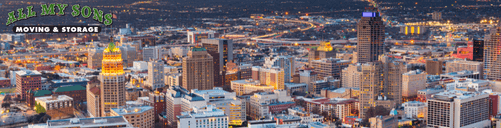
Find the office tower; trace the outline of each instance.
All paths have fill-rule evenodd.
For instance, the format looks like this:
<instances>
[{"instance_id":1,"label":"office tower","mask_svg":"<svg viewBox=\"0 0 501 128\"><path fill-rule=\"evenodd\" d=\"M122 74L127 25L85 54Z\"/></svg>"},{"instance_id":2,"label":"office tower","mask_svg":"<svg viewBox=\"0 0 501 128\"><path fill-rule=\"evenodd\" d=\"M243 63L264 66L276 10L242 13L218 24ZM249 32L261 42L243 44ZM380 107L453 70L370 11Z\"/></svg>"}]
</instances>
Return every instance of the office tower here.
<instances>
[{"instance_id":1,"label":"office tower","mask_svg":"<svg viewBox=\"0 0 501 128\"><path fill-rule=\"evenodd\" d=\"M88 62L88 68L95 69L100 69L102 65L103 54L104 48L93 48L95 49L90 49L88 53L88 59L87 64Z\"/></svg>"},{"instance_id":2,"label":"office tower","mask_svg":"<svg viewBox=\"0 0 501 128\"><path fill-rule=\"evenodd\" d=\"M211 105L206 105L208 106L198 108L194 108L194 110L193 111L183 112L181 116L177 116L178 128L202 128L207 126L207 128L217 128L215 127L227 128L229 123L228 115L224 113L225 112Z\"/></svg>"},{"instance_id":3,"label":"office tower","mask_svg":"<svg viewBox=\"0 0 501 128\"><path fill-rule=\"evenodd\" d=\"M336 79L340 79L342 75L341 74L342 69L346 68L350 63L351 65L351 61L347 60L343 60L334 58L325 58L318 60L314 60L311 62L311 66L318 75L319 78L323 78L329 76L331 76L335 78Z\"/></svg>"},{"instance_id":4,"label":"office tower","mask_svg":"<svg viewBox=\"0 0 501 128\"><path fill-rule=\"evenodd\" d=\"M263 67L270 68L276 66L282 68L284 72L284 78L285 82L290 82L292 81L292 77L295 73L295 67L294 62L295 64L295 58L292 56L274 56L270 57L266 57L265 59L265 63Z\"/></svg>"},{"instance_id":5,"label":"office tower","mask_svg":"<svg viewBox=\"0 0 501 128\"><path fill-rule=\"evenodd\" d=\"M342 70L342 80L341 78L342 87L348 87L359 88L360 86L360 80L362 79L361 64L359 63L355 63L357 64L351 64L347 67Z\"/></svg>"},{"instance_id":6,"label":"office tower","mask_svg":"<svg viewBox=\"0 0 501 128\"><path fill-rule=\"evenodd\" d=\"M453 61L448 61L446 64L446 68L445 73L458 72L466 70L468 71L479 72L479 73L482 79L483 74L484 66L482 62L475 61L459 60L455 60Z\"/></svg>"},{"instance_id":7,"label":"office tower","mask_svg":"<svg viewBox=\"0 0 501 128\"><path fill-rule=\"evenodd\" d=\"M30 90L36 91L37 90L41 90L41 78L42 74L41 73L37 71L25 70L23 70L15 72L16 86L16 92L21 94L21 99L25 99L26 97L27 91Z\"/></svg>"},{"instance_id":8,"label":"office tower","mask_svg":"<svg viewBox=\"0 0 501 128\"><path fill-rule=\"evenodd\" d=\"M357 55L358 63L362 63L378 61L380 55L384 53L384 48L383 46L385 38L385 26L383 22L379 12L375 9L373 10L369 10L363 13L363 15L357 26L357 36L358 40L357 45Z\"/></svg>"},{"instance_id":9,"label":"office tower","mask_svg":"<svg viewBox=\"0 0 501 128\"><path fill-rule=\"evenodd\" d=\"M335 58L336 56L336 50L332 47L330 42L320 42L320 45L315 49L316 48L312 48L309 50L308 57L308 61L310 65L312 60L317 60L325 58Z\"/></svg>"},{"instance_id":10,"label":"office tower","mask_svg":"<svg viewBox=\"0 0 501 128\"><path fill-rule=\"evenodd\" d=\"M369 62L360 65L360 72L362 76L362 79L360 79L360 87L361 93L359 97L360 103L359 109L361 118L365 118L365 115L370 107L376 107L376 99L383 94L385 94L384 90L384 85L383 68L381 62Z\"/></svg>"},{"instance_id":11,"label":"office tower","mask_svg":"<svg viewBox=\"0 0 501 128\"><path fill-rule=\"evenodd\" d=\"M482 62L484 61L484 40L476 39L474 39L473 42L473 59L471 60L475 61Z\"/></svg>"},{"instance_id":12,"label":"office tower","mask_svg":"<svg viewBox=\"0 0 501 128\"><path fill-rule=\"evenodd\" d=\"M119 108L112 108L111 111L111 116L124 116L131 125L137 128L149 128L154 127L154 117L152 116L157 116L159 115L154 115L154 108L150 106L145 105L141 106L135 106L131 105L129 106L123 106Z\"/></svg>"},{"instance_id":13,"label":"office tower","mask_svg":"<svg viewBox=\"0 0 501 128\"><path fill-rule=\"evenodd\" d=\"M203 39L208 39L215 38L219 36L219 34L213 31L188 31L187 34L187 42L191 44L197 44L201 43Z\"/></svg>"},{"instance_id":14,"label":"office tower","mask_svg":"<svg viewBox=\"0 0 501 128\"><path fill-rule=\"evenodd\" d=\"M258 66L254 66L253 68L252 66L252 79L257 80L258 80L262 83L261 84L272 86L274 86L275 89L284 89L284 71L280 68L276 66L271 68L263 68Z\"/></svg>"},{"instance_id":15,"label":"office tower","mask_svg":"<svg viewBox=\"0 0 501 128\"><path fill-rule=\"evenodd\" d=\"M150 92L149 97L149 102L151 102L151 106L154 107L154 113L153 113L155 118L155 122L157 122L159 121L159 117L158 115L166 111L166 97L165 93L157 91L153 92Z\"/></svg>"},{"instance_id":16,"label":"office tower","mask_svg":"<svg viewBox=\"0 0 501 128\"><path fill-rule=\"evenodd\" d=\"M212 57L213 59L213 64L214 70L213 74L214 78L214 86L218 87L222 87L223 85L227 85L224 83L226 72L226 65L228 62L232 62L233 58L233 42L232 40L222 39L202 39L201 41L203 46Z\"/></svg>"},{"instance_id":17,"label":"office tower","mask_svg":"<svg viewBox=\"0 0 501 128\"><path fill-rule=\"evenodd\" d=\"M86 95L87 101L87 112L88 112L90 117L101 117L101 106L100 89L99 85L87 85L86 89L87 97Z\"/></svg>"},{"instance_id":18,"label":"office tower","mask_svg":"<svg viewBox=\"0 0 501 128\"><path fill-rule=\"evenodd\" d=\"M246 101L245 99L241 99L236 97L238 95L234 92L228 92L219 87L215 87L214 89L210 90L192 90L192 93L202 97L207 101L207 105L211 105L221 110L229 117L229 122L228 120L229 125L242 125L243 122L246 121L246 106Z\"/></svg>"},{"instance_id":19,"label":"office tower","mask_svg":"<svg viewBox=\"0 0 501 128\"><path fill-rule=\"evenodd\" d=\"M111 108L117 108L120 106L124 106L126 103L125 85L126 83L125 76L123 68L123 64L121 52L119 48L115 47L114 43L112 41L108 46L103 52L102 71L100 75L101 87L100 85L101 109L101 116L109 116L109 112L111 111Z\"/></svg>"},{"instance_id":20,"label":"office tower","mask_svg":"<svg viewBox=\"0 0 501 128\"><path fill-rule=\"evenodd\" d=\"M426 83L427 79L427 73L420 70L413 70L415 71L410 71L402 75L402 96L406 98L418 97L417 96L418 89L419 90L426 89L427 85Z\"/></svg>"},{"instance_id":21,"label":"office tower","mask_svg":"<svg viewBox=\"0 0 501 128\"><path fill-rule=\"evenodd\" d=\"M158 88L161 88L166 85L163 83L165 82L164 77L165 77L164 70L164 62L161 60L150 60L148 63L148 75L147 84L145 85L149 86L154 90Z\"/></svg>"},{"instance_id":22,"label":"office tower","mask_svg":"<svg viewBox=\"0 0 501 128\"><path fill-rule=\"evenodd\" d=\"M484 92L468 92L456 90L448 90L434 95L432 99L427 100L428 105L427 116L427 123L428 127L439 127L460 128L477 127L479 128L490 127L491 121L489 118L489 94Z\"/></svg>"},{"instance_id":23,"label":"office tower","mask_svg":"<svg viewBox=\"0 0 501 128\"><path fill-rule=\"evenodd\" d=\"M499 52L501 49L499 46L501 43L501 23L500 23L493 29L492 29L490 34L486 35L484 42L484 66L485 70L484 73L487 79L492 80L500 80L501 78L501 59L498 59L501 57Z\"/></svg>"},{"instance_id":24,"label":"office tower","mask_svg":"<svg viewBox=\"0 0 501 128\"><path fill-rule=\"evenodd\" d=\"M190 52L189 50L188 56L183 58L182 65L183 69L182 80L182 87L188 90L194 89L203 90L212 89L214 86L214 73L213 60L212 56L208 53L207 52L205 48L193 47Z\"/></svg>"},{"instance_id":25,"label":"office tower","mask_svg":"<svg viewBox=\"0 0 501 128\"><path fill-rule=\"evenodd\" d=\"M270 92L275 89L274 88L273 86L266 85L262 85L259 80L247 79L243 80L239 80L231 81L231 90L235 91L237 95L242 95L251 94L255 92L261 91L266 92Z\"/></svg>"},{"instance_id":26,"label":"office tower","mask_svg":"<svg viewBox=\"0 0 501 128\"><path fill-rule=\"evenodd\" d=\"M384 77L384 88L386 93L385 96L390 99L394 101L398 105L402 103L402 74L403 74L408 71L407 70L407 69L405 61L401 61L395 58L391 58L387 56L381 56L381 58L380 59L383 65L383 73L384 73L382 77Z\"/></svg>"},{"instance_id":27,"label":"office tower","mask_svg":"<svg viewBox=\"0 0 501 128\"><path fill-rule=\"evenodd\" d=\"M137 53L136 48L130 45L126 45L124 46L120 46L119 48L122 52L122 57L124 60L124 66L128 67L132 67L133 66L133 62L135 61L137 57L136 58Z\"/></svg>"}]
</instances>

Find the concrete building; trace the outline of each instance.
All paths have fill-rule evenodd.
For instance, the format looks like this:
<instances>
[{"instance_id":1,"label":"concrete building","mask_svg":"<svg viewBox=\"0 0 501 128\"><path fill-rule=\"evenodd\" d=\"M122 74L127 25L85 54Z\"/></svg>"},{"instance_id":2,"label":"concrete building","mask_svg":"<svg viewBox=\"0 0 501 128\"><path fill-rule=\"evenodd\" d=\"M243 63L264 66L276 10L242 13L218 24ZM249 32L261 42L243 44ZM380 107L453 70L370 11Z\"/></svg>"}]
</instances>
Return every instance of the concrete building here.
<instances>
[{"instance_id":1,"label":"concrete building","mask_svg":"<svg viewBox=\"0 0 501 128\"><path fill-rule=\"evenodd\" d=\"M236 95L244 95L251 94L255 92L261 91L266 92L270 92L275 89L273 86L270 86L261 84L259 80L247 79L245 80L239 80L231 81L231 90L235 91Z\"/></svg>"},{"instance_id":2,"label":"concrete building","mask_svg":"<svg viewBox=\"0 0 501 128\"><path fill-rule=\"evenodd\" d=\"M343 60L334 58L330 57L332 58L325 58L311 61L311 66L318 75L319 78L323 78L329 76L331 76L335 78L336 79L340 79L342 75L341 74L342 69L346 68L350 63L351 65L351 61L347 60Z\"/></svg>"},{"instance_id":3,"label":"concrete building","mask_svg":"<svg viewBox=\"0 0 501 128\"><path fill-rule=\"evenodd\" d=\"M453 77L454 82L445 84L446 90L453 90L472 91L481 91L489 89L492 87L490 82L485 80L481 80L468 78L459 78L455 77L454 79Z\"/></svg>"},{"instance_id":4,"label":"concrete building","mask_svg":"<svg viewBox=\"0 0 501 128\"><path fill-rule=\"evenodd\" d=\"M453 60L455 61L450 61L446 63L446 69L445 73L457 72L466 70L475 72L479 72L480 74L480 78L483 79L483 74L484 66L482 62L475 61L459 60Z\"/></svg>"},{"instance_id":5,"label":"concrete building","mask_svg":"<svg viewBox=\"0 0 501 128\"><path fill-rule=\"evenodd\" d=\"M149 70L148 69L148 62L144 61L134 61L133 64L133 70L140 72L145 71Z\"/></svg>"},{"instance_id":6,"label":"concrete building","mask_svg":"<svg viewBox=\"0 0 501 128\"><path fill-rule=\"evenodd\" d=\"M74 118L70 119L52 120L48 120L47 123L37 125L37 124L33 125L29 125L28 128L70 128L68 127L75 128L88 128L103 127L101 128L114 127L132 128L135 126L133 126L129 123L125 117L121 116L113 116L109 117L104 117L84 118Z\"/></svg>"},{"instance_id":7,"label":"concrete building","mask_svg":"<svg viewBox=\"0 0 501 128\"><path fill-rule=\"evenodd\" d=\"M384 48L383 46L385 38L385 26L379 13L375 10L366 10L366 12L363 12L363 16L357 25L357 35L358 39L357 46L357 62L362 63L378 61L380 55L384 53Z\"/></svg>"},{"instance_id":8,"label":"concrete building","mask_svg":"<svg viewBox=\"0 0 501 128\"><path fill-rule=\"evenodd\" d=\"M217 109L211 105L206 105L208 106L197 108L193 108L193 111L183 112L181 115L177 116L178 128L192 128L190 127L198 128L196 127L201 128L205 127L210 128L214 128L219 127L224 128L228 127L229 123L228 115L225 114L223 110Z\"/></svg>"},{"instance_id":9,"label":"concrete building","mask_svg":"<svg viewBox=\"0 0 501 128\"><path fill-rule=\"evenodd\" d=\"M202 42L202 39L206 39L215 38L219 35L216 32L212 31L188 31L187 34L187 42L193 44L198 44Z\"/></svg>"},{"instance_id":10,"label":"concrete building","mask_svg":"<svg viewBox=\"0 0 501 128\"><path fill-rule=\"evenodd\" d=\"M37 71L26 70L23 70L15 72L16 88L16 92L20 94L21 95L21 99L25 99L26 97L26 91L31 90L35 91L36 90L41 90L41 78L42 74L41 73Z\"/></svg>"},{"instance_id":11,"label":"concrete building","mask_svg":"<svg viewBox=\"0 0 501 128\"><path fill-rule=\"evenodd\" d=\"M443 67L445 64L444 65L444 60L440 59L429 59L425 61L426 65L426 69L425 67L427 73L431 75L439 75L443 73Z\"/></svg>"},{"instance_id":12,"label":"concrete building","mask_svg":"<svg viewBox=\"0 0 501 128\"><path fill-rule=\"evenodd\" d=\"M187 89L188 90L194 89L203 90L212 89L214 86L214 74L213 59L211 55L209 54L205 48L191 48L193 49L189 52L187 57L183 58L182 67L183 65L182 82L182 87Z\"/></svg>"},{"instance_id":13,"label":"concrete building","mask_svg":"<svg viewBox=\"0 0 501 128\"><path fill-rule=\"evenodd\" d=\"M254 66L253 68L252 66L252 79L257 80L258 80L262 83L261 84L273 86L276 89L284 89L285 77L284 79L285 75L283 69L280 68L276 66L271 68L263 68L258 66Z\"/></svg>"},{"instance_id":14,"label":"concrete building","mask_svg":"<svg viewBox=\"0 0 501 128\"><path fill-rule=\"evenodd\" d=\"M339 88L340 86L340 81L336 79L335 79L331 76L327 77L326 77L322 80L313 81L308 87L308 91L309 93L314 95L319 96L321 95L321 90L325 88L336 87L334 88Z\"/></svg>"},{"instance_id":15,"label":"concrete building","mask_svg":"<svg viewBox=\"0 0 501 128\"><path fill-rule=\"evenodd\" d=\"M440 75L440 79L444 80L445 79L459 78L466 78L481 79L480 73L478 72L471 71L465 70L462 71L446 73Z\"/></svg>"},{"instance_id":16,"label":"concrete building","mask_svg":"<svg viewBox=\"0 0 501 128\"><path fill-rule=\"evenodd\" d=\"M308 89L308 84L304 83L284 83L285 87L285 91L286 89L288 93L292 95L295 92L301 92L306 93Z\"/></svg>"},{"instance_id":17,"label":"concrete building","mask_svg":"<svg viewBox=\"0 0 501 128\"><path fill-rule=\"evenodd\" d=\"M177 73L173 74L169 74L165 75L164 81L165 79L165 85L170 86L181 86L182 84L181 85L182 81L182 73Z\"/></svg>"},{"instance_id":18,"label":"concrete building","mask_svg":"<svg viewBox=\"0 0 501 128\"><path fill-rule=\"evenodd\" d=\"M427 102L427 100L432 98L432 95L439 93L444 91L446 89L440 88L429 88L427 89L419 90L417 93L417 101L422 102Z\"/></svg>"},{"instance_id":19,"label":"concrete building","mask_svg":"<svg viewBox=\"0 0 501 128\"><path fill-rule=\"evenodd\" d=\"M300 70L299 73L299 81L294 83L306 83L308 85L308 89L311 85L312 87L313 82L317 81L318 80L319 80L318 74L314 72L311 70ZM309 91L309 89L306 90Z\"/></svg>"},{"instance_id":20,"label":"concrete building","mask_svg":"<svg viewBox=\"0 0 501 128\"><path fill-rule=\"evenodd\" d=\"M468 92L456 90L448 90L437 94L433 95L433 99L428 99L427 104L427 127L459 128L471 128L475 127L479 128L490 127L491 123L489 116L489 93L473 92Z\"/></svg>"},{"instance_id":21,"label":"concrete building","mask_svg":"<svg viewBox=\"0 0 501 128\"><path fill-rule=\"evenodd\" d=\"M380 77L383 77L384 81L383 80L384 85L383 89L386 94L384 95L386 96L390 99L394 101L398 105L402 103L402 74L406 73L407 69L406 62L395 58L391 58L387 56L381 56L380 59L383 65L382 68L383 68L383 72L384 74Z\"/></svg>"},{"instance_id":22,"label":"concrete building","mask_svg":"<svg viewBox=\"0 0 501 128\"><path fill-rule=\"evenodd\" d=\"M131 67L133 66L133 62L137 60L138 56L137 58L137 53L136 48L130 45L123 45L125 46L120 46L119 48L122 52L122 57L125 65L123 65L127 67Z\"/></svg>"},{"instance_id":23,"label":"concrete building","mask_svg":"<svg viewBox=\"0 0 501 128\"><path fill-rule=\"evenodd\" d=\"M333 89L323 89L321 90L321 94L320 96L328 98L347 98L358 97L360 95L360 91L359 88L343 87L339 88Z\"/></svg>"},{"instance_id":24,"label":"concrete building","mask_svg":"<svg viewBox=\"0 0 501 128\"><path fill-rule=\"evenodd\" d=\"M214 72L214 86L218 87L222 87L224 85L228 85L223 82L225 82L226 68L226 64L233 61L233 42L232 40L224 39L209 39L215 37L210 37L207 39L202 39L201 41L203 46L212 57L213 61Z\"/></svg>"},{"instance_id":25,"label":"concrete building","mask_svg":"<svg viewBox=\"0 0 501 128\"><path fill-rule=\"evenodd\" d=\"M358 113L354 112L359 109L359 102L357 99L353 99L349 98L350 99L340 98L327 98L323 97L307 98L300 96L295 98L297 99L301 99L305 101L306 105L305 111L307 112L311 112L315 109L319 109L321 113L322 112L327 112L328 114L332 114L341 119L348 116L358 116Z\"/></svg>"},{"instance_id":26,"label":"concrete building","mask_svg":"<svg viewBox=\"0 0 501 128\"><path fill-rule=\"evenodd\" d=\"M101 100L100 96L101 92L100 91L100 87L96 85L87 85L86 89L87 97L86 95L87 101L87 111L90 117L101 117Z\"/></svg>"},{"instance_id":27,"label":"concrete building","mask_svg":"<svg viewBox=\"0 0 501 128\"><path fill-rule=\"evenodd\" d=\"M410 71L402 75L402 96L405 97L416 97L417 95L417 91L420 90L425 89L427 86L426 82L427 78L426 79L427 73L420 70L413 70L415 71Z\"/></svg>"},{"instance_id":28,"label":"concrete building","mask_svg":"<svg viewBox=\"0 0 501 128\"><path fill-rule=\"evenodd\" d=\"M263 117L268 115L270 113L278 113L296 104L292 101L292 98L287 94L286 90L275 90L272 92L261 92L255 93L253 94L255 95L250 97L250 112L251 112L249 116L254 119L259 119Z\"/></svg>"},{"instance_id":29,"label":"concrete building","mask_svg":"<svg viewBox=\"0 0 501 128\"><path fill-rule=\"evenodd\" d=\"M432 19L438 21L442 20L442 12L434 11L432 14Z\"/></svg>"},{"instance_id":30,"label":"concrete building","mask_svg":"<svg viewBox=\"0 0 501 128\"><path fill-rule=\"evenodd\" d=\"M103 53L103 52L105 48L93 48L95 49L90 49L88 52L88 59L87 64L88 66L86 67L93 69L100 69L102 65Z\"/></svg>"},{"instance_id":31,"label":"concrete building","mask_svg":"<svg viewBox=\"0 0 501 128\"><path fill-rule=\"evenodd\" d=\"M126 104L125 74L123 68L123 64L121 52L114 44L115 43L111 42L108 47L103 51L102 70L100 74L100 81L101 87L100 85L101 111L101 116L109 116L110 114L111 108L117 108Z\"/></svg>"},{"instance_id":32,"label":"concrete building","mask_svg":"<svg viewBox=\"0 0 501 128\"><path fill-rule=\"evenodd\" d=\"M220 87L215 87L214 89L210 90L192 90L192 94L193 93L202 97L207 101L207 105L211 105L223 111L228 117L228 124L231 125L242 125L243 122L246 121L246 108L249 106L246 106L246 101L245 99L241 99L236 97L237 96L235 92L229 92L225 91Z\"/></svg>"},{"instance_id":33,"label":"concrete building","mask_svg":"<svg viewBox=\"0 0 501 128\"><path fill-rule=\"evenodd\" d=\"M162 47L160 46L151 46L149 47L145 47L142 49L143 61L150 61L151 59L155 60L163 58L162 57L162 51L161 53Z\"/></svg>"},{"instance_id":34,"label":"concrete building","mask_svg":"<svg viewBox=\"0 0 501 128\"><path fill-rule=\"evenodd\" d=\"M176 116L181 115L181 112L192 111L193 106L194 107L198 108L199 107L206 106L207 104L207 100L202 97L198 95L190 93L189 91L179 86L171 86L170 88L166 90L166 112L165 117L168 121L168 125L175 127L177 126L176 117Z\"/></svg>"},{"instance_id":35,"label":"concrete building","mask_svg":"<svg viewBox=\"0 0 501 128\"><path fill-rule=\"evenodd\" d=\"M62 119L70 117L74 115L73 100L74 99L66 95L60 95L54 94L56 95L41 97L36 97L35 99L36 103L38 103L46 110L46 114L50 116L51 116L52 119Z\"/></svg>"},{"instance_id":36,"label":"concrete building","mask_svg":"<svg viewBox=\"0 0 501 128\"><path fill-rule=\"evenodd\" d=\"M320 46L315 49L311 48L308 54L308 62L310 65L312 61L315 60L319 60L325 58L335 58L336 56L336 50L334 49L333 48L330 42L320 42Z\"/></svg>"},{"instance_id":37,"label":"concrete building","mask_svg":"<svg viewBox=\"0 0 501 128\"><path fill-rule=\"evenodd\" d=\"M172 56L178 58L182 58L186 56L187 56L189 49L188 47L173 47L171 48Z\"/></svg>"},{"instance_id":38,"label":"concrete building","mask_svg":"<svg viewBox=\"0 0 501 128\"><path fill-rule=\"evenodd\" d=\"M414 118L424 118L425 112L426 103L417 101L409 101L402 104L402 105L404 108L404 117L407 118L411 119Z\"/></svg>"},{"instance_id":39,"label":"concrete building","mask_svg":"<svg viewBox=\"0 0 501 128\"><path fill-rule=\"evenodd\" d=\"M133 127L142 128L149 128L154 127L154 121L155 123L154 116L154 108L150 106L121 106L123 107L116 108L112 108L111 111L111 116L123 116Z\"/></svg>"},{"instance_id":40,"label":"concrete building","mask_svg":"<svg viewBox=\"0 0 501 128\"><path fill-rule=\"evenodd\" d=\"M295 58L292 56L274 56L270 57L265 57L265 63L263 67L268 68L276 67L280 67L284 72L284 78L285 82L292 82L292 77L295 73L295 67L294 62L295 64Z\"/></svg>"},{"instance_id":41,"label":"concrete building","mask_svg":"<svg viewBox=\"0 0 501 128\"><path fill-rule=\"evenodd\" d=\"M161 88L165 86L164 81L165 83L164 76L164 61L160 60L150 60L148 63L148 77L146 85L150 87L150 88L154 90L158 88Z\"/></svg>"},{"instance_id":42,"label":"concrete building","mask_svg":"<svg viewBox=\"0 0 501 128\"><path fill-rule=\"evenodd\" d=\"M369 118L370 126L372 128L398 128L398 118L395 116L380 116L380 115L378 116Z\"/></svg>"},{"instance_id":43,"label":"concrete building","mask_svg":"<svg viewBox=\"0 0 501 128\"><path fill-rule=\"evenodd\" d=\"M361 64L361 69L360 71L363 77L362 78L364 79L360 79L360 89L361 93L359 97L360 103L360 110L359 108L361 118L365 118L365 114L370 107L375 107L377 103L375 102L382 93L385 94L384 88L380 85L384 85L383 80L385 79L381 76L383 76L382 65L380 62L371 62L367 63Z\"/></svg>"},{"instance_id":44,"label":"concrete building","mask_svg":"<svg viewBox=\"0 0 501 128\"><path fill-rule=\"evenodd\" d=\"M342 87L348 87L359 88L360 86L360 80L362 79L362 75L361 68L362 67L360 63L355 63L357 64L350 64L346 69L345 67L342 71L342 77L341 79Z\"/></svg>"}]
</instances>

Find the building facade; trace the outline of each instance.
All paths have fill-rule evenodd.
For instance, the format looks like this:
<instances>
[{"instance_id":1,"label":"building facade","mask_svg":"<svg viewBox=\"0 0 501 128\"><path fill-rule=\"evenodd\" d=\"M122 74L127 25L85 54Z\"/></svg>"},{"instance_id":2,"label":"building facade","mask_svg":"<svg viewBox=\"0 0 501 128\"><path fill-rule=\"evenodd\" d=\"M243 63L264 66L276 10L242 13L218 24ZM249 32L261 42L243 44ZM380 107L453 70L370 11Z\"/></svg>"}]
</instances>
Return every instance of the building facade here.
<instances>
[{"instance_id":1,"label":"building facade","mask_svg":"<svg viewBox=\"0 0 501 128\"><path fill-rule=\"evenodd\" d=\"M152 60L148 62L148 73L147 86L151 86L149 87L154 90L158 88L161 88L165 86L164 81L165 83L164 76L165 76L164 71L164 62L161 60Z\"/></svg>"},{"instance_id":2,"label":"building facade","mask_svg":"<svg viewBox=\"0 0 501 128\"><path fill-rule=\"evenodd\" d=\"M101 116L109 116L111 108L117 108L126 104L125 74L123 70L123 64L121 52L114 44L115 43L111 42L108 47L103 51L102 70L100 77L101 84L100 88L101 108Z\"/></svg>"},{"instance_id":3,"label":"building facade","mask_svg":"<svg viewBox=\"0 0 501 128\"><path fill-rule=\"evenodd\" d=\"M182 64L183 68L182 79L182 87L188 90L194 89L203 90L212 89L214 86L214 74L213 59L211 55L209 54L205 48L191 48L193 49L189 52L187 57L183 58L183 62Z\"/></svg>"},{"instance_id":4,"label":"building facade","mask_svg":"<svg viewBox=\"0 0 501 128\"><path fill-rule=\"evenodd\" d=\"M26 97L26 91L31 90L35 91L37 90L41 90L41 73L37 71L26 70L23 70L15 72L16 88L16 92L20 93L21 97L21 99L25 99Z\"/></svg>"},{"instance_id":5,"label":"building facade","mask_svg":"<svg viewBox=\"0 0 501 128\"><path fill-rule=\"evenodd\" d=\"M334 58L322 58L324 59L314 60L311 62L311 66L318 75L319 78L323 78L329 76L331 76L335 78L336 79L340 79L342 75L341 74L342 69L346 68L350 63L351 65L351 61L347 60L343 60Z\"/></svg>"},{"instance_id":6,"label":"building facade","mask_svg":"<svg viewBox=\"0 0 501 128\"><path fill-rule=\"evenodd\" d=\"M357 35L358 39L357 44L357 62L360 63L373 62L378 60L380 55L384 53L384 49L383 45L385 40L385 26L383 22L379 12L375 9L373 10L368 10L365 12L363 12L363 16L357 25Z\"/></svg>"},{"instance_id":7,"label":"building facade","mask_svg":"<svg viewBox=\"0 0 501 128\"><path fill-rule=\"evenodd\" d=\"M112 108L111 111L111 116L123 116L133 127L142 128L151 128L155 127L154 124L155 123L154 118L154 108L150 106L121 106L123 107L116 108Z\"/></svg>"}]
</instances>

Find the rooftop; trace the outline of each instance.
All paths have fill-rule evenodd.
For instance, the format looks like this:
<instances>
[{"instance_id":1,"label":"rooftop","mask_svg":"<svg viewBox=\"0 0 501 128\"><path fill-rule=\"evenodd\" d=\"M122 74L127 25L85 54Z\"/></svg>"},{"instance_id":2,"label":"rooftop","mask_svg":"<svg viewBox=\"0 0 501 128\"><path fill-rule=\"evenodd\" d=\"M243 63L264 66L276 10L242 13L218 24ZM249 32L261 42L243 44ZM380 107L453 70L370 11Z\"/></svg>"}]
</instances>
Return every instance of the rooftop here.
<instances>
[{"instance_id":1,"label":"rooftop","mask_svg":"<svg viewBox=\"0 0 501 128\"><path fill-rule=\"evenodd\" d=\"M471 92L456 90L446 90L446 91L438 93L432 96L435 99L440 100L444 100L448 101L452 99L466 99L482 95L486 94L487 96L488 94L489 93L481 92Z\"/></svg>"},{"instance_id":2,"label":"rooftop","mask_svg":"<svg viewBox=\"0 0 501 128\"><path fill-rule=\"evenodd\" d=\"M223 113L225 112L219 109L216 109L215 107L211 105L208 105L200 108L193 108L193 111L186 112L182 112L181 115L177 116L178 119L183 118L201 118L214 117L218 117L225 116L227 115Z\"/></svg>"},{"instance_id":3,"label":"rooftop","mask_svg":"<svg viewBox=\"0 0 501 128\"><path fill-rule=\"evenodd\" d=\"M20 76L28 76L39 75L43 75L41 73L37 71L25 70L20 70L22 71L17 71L16 74Z\"/></svg>"},{"instance_id":4,"label":"rooftop","mask_svg":"<svg viewBox=\"0 0 501 128\"><path fill-rule=\"evenodd\" d=\"M69 86L59 87L54 90L54 92L60 92L73 91L86 90L86 88L82 86L78 85L74 85L76 86Z\"/></svg>"},{"instance_id":5,"label":"rooftop","mask_svg":"<svg viewBox=\"0 0 501 128\"><path fill-rule=\"evenodd\" d=\"M47 103L48 102L62 101L65 100L72 100L74 99L66 95L57 95L57 98L55 99L54 100L53 96L52 96L36 97L35 100L38 101L42 101Z\"/></svg>"},{"instance_id":6,"label":"rooftop","mask_svg":"<svg viewBox=\"0 0 501 128\"><path fill-rule=\"evenodd\" d=\"M75 118L69 119L55 120L51 120L47 121L47 126L52 128L53 127L90 127L109 126L126 125L130 125L126 119L122 116L112 116L110 117L106 117L86 118Z\"/></svg>"},{"instance_id":7,"label":"rooftop","mask_svg":"<svg viewBox=\"0 0 501 128\"><path fill-rule=\"evenodd\" d=\"M129 106L118 108L112 108L111 110L119 115L138 114L139 114L149 110L152 110L153 108L153 107L145 105L143 106Z\"/></svg>"}]
</instances>

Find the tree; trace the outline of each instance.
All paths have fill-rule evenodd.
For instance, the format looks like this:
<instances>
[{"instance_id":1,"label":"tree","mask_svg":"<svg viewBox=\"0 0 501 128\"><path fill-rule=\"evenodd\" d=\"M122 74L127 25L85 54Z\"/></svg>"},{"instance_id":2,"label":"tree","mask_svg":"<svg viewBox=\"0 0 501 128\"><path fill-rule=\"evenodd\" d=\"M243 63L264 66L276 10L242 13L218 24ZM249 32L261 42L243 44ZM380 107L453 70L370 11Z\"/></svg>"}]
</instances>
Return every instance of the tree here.
<instances>
[{"instance_id":1,"label":"tree","mask_svg":"<svg viewBox=\"0 0 501 128\"><path fill-rule=\"evenodd\" d=\"M312 109L312 113L316 114L320 114L320 110L319 107L313 107Z\"/></svg>"},{"instance_id":2,"label":"tree","mask_svg":"<svg viewBox=\"0 0 501 128\"><path fill-rule=\"evenodd\" d=\"M45 113L46 112L45 108L44 108L39 104L41 103L37 103L35 107L35 111L38 113Z\"/></svg>"}]
</instances>

